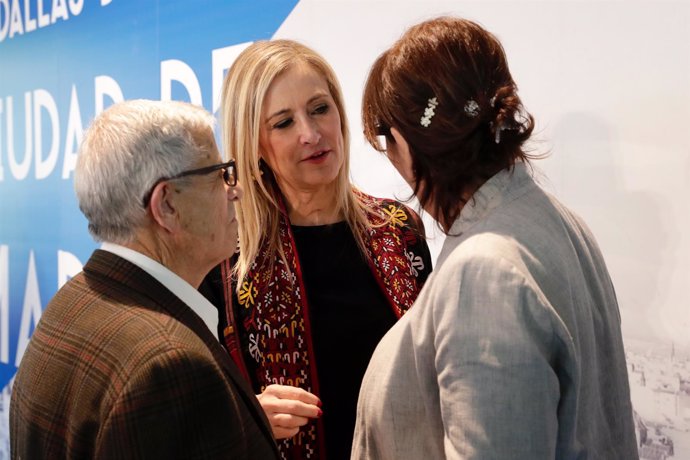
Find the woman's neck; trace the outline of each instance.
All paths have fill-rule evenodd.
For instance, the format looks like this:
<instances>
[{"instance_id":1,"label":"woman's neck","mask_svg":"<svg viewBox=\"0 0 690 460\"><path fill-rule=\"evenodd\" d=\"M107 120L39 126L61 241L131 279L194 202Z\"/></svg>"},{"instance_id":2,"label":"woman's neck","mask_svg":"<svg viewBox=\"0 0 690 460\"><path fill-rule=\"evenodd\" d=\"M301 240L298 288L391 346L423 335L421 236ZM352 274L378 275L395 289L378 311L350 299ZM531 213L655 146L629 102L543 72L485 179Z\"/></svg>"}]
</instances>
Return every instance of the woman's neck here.
<instances>
[{"instance_id":1,"label":"woman's neck","mask_svg":"<svg viewBox=\"0 0 690 460\"><path fill-rule=\"evenodd\" d=\"M304 191L296 190L283 190L288 214L291 224L301 226L306 226L327 225L342 221L344 218L343 212L339 208L335 190L335 183L315 190Z\"/></svg>"},{"instance_id":2,"label":"woman's neck","mask_svg":"<svg viewBox=\"0 0 690 460\"><path fill-rule=\"evenodd\" d=\"M433 195L428 198L426 203L423 208L431 217L439 223L445 234L447 234L457 218L459 217L464 207L472 198L474 194L481 186L486 181L477 181L475 184L467 186L461 196L461 200L455 204L456 208L452 218L447 222L443 214L442 210L438 209L436 206Z\"/></svg>"}]
</instances>

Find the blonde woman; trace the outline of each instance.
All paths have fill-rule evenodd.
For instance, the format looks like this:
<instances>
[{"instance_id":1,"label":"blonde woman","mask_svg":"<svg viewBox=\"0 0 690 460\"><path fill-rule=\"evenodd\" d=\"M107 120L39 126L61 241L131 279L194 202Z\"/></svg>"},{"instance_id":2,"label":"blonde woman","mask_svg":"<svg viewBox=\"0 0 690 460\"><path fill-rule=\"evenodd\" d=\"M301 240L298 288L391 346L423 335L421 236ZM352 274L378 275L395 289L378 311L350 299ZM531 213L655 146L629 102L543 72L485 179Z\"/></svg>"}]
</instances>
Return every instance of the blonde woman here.
<instances>
[{"instance_id":1,"label":"blonde woman","mask_svg":"<svg viewBox=\"0 0 690 460\"><path fill-rule=\"evenodd\" d=\"M278 40L254 43L240 55L225 77L222 100L223 143L226 153L236 158L241 182L246 185L244 199L238 207L240 253L211 275L207 284L225 315L221 326L226 347L253 386L270 421L284 458L349 458L354 428L357 395L366 366L379 338L411 307L432 267L419 216L397 201L374 198L354 189L349 180L349 136L342 94L333 70L318 53L294 41Z\"/></svg>"}]
</instances>

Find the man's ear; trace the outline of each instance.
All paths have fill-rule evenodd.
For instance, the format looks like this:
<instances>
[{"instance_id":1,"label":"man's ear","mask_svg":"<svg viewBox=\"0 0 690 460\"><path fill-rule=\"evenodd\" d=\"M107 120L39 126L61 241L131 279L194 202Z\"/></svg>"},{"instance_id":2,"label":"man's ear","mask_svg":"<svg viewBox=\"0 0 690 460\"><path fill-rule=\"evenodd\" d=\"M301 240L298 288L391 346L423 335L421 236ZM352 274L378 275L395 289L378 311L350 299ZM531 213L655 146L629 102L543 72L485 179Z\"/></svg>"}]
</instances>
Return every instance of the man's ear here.
<instances>
[{"instance_id":1,"label":"man's ear","mask_svg":"<svg viewBox=\"0 0 690 460\"><path fill-rule=\"evenodd\" d=\"M169 231L173 230L179 221L179 212L172 185L166 182L162 182L154 187L151 197L150 204L151 215L156 223L163 228Z\"/></svg>"}]
</instances>

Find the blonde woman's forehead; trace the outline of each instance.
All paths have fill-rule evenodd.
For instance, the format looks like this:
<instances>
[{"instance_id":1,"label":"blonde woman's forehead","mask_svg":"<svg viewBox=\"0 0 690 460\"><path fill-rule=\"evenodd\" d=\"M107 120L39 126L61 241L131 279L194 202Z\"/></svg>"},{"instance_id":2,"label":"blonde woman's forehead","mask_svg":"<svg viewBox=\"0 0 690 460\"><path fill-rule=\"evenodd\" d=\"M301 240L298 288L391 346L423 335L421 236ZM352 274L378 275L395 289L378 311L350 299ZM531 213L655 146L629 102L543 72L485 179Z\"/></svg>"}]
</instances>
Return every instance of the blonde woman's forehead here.
<instances>
[{"instance_id":1,"label":"blonde woman's forehead","mask_svg":"<svg viewBox=\"0 0 690 460\"><path fill-rule=\"evenodd\" d=\"M299 105L321 97L332 97L329 86L325 78L317 71L310 66L304 65L292 66L283 73L276 77L268 89L264 100L262 113L264 117L264 121L268 118L272 117L284 111L289 111L295 109L295 105Z\"/></svg>"}]
</instances>

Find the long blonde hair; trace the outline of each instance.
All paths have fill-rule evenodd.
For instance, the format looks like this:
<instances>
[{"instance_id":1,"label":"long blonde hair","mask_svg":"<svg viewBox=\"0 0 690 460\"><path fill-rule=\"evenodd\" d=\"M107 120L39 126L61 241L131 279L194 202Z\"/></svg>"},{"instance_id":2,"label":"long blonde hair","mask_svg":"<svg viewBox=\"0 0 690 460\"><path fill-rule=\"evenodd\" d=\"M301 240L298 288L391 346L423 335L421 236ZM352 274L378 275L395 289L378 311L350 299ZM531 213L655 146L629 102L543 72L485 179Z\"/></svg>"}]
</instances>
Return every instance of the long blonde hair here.
<instances>
[{"instance_id":1,"label":"long blonde hair","mask_svg":"<svg viewBox=\"0 0 690 460\"><path fill-rule=\"evenodd\" d=\"M262 109L267 92L275 78L297 63L306 63L324 77L340 115L344 153L344 161L336 179L337 205L351 228L362 253L366 256L365 245L366 231L371 225L367 217L367 207L357 198L349 179L349 149L350 143L348 126L341 89L333 70L327 62L315 51L297 42L289 40L256 41L241 53L229 70L224 80L221 103L221 118L222 140L225 153L236 160L239 179L244 189L244 195L237 205L239 226L240 254L234 269L239 281L244 278L254 260L258 255L263 241L267 241L269 254L278 255L285 261L279 235L280 207L275 194L277 190L271 171L262 176L259 164L259 146ZM269 168L264 162L263 168Z\"/></svg>"}]
</instances>

